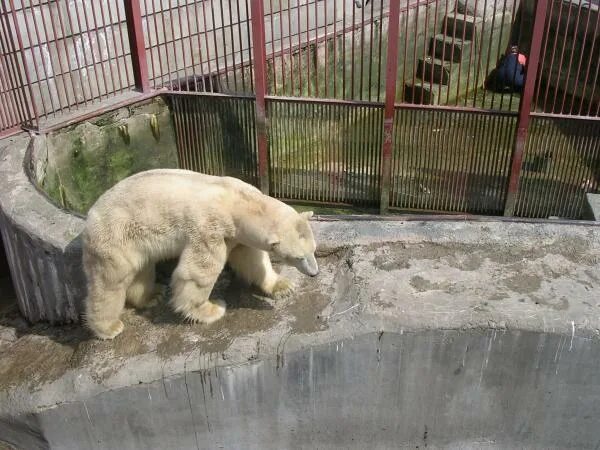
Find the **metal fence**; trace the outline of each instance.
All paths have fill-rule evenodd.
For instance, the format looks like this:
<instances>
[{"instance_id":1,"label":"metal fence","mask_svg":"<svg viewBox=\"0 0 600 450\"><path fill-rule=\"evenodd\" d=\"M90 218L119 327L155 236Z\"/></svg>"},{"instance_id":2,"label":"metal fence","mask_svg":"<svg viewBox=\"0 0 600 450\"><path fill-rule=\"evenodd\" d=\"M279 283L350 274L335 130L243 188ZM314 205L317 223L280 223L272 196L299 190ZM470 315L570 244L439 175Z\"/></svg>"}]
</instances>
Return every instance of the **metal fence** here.
<instances>
[{"instance_id":1,"label":"metal fence","mask_svg":"<svg viewBox=\"0 0 600 450\"><path fill-rule=\"evenodd\" d=\"M0 135L12 133L23 123L42 132L51 126L47 119L93 112L108 101L134 102L141 93L170 96L182 167L209 173L234 175L255 184L270 194L284 199L373 207L381 210L450 212L537 217L581 217L586 192L597 192L600 167L600 19L597 2L554 0L241 0L230 2L220 0L7 0L0 7ZM513 45L527 60L523 86L511 89L499 82L498 63ZM521 79L516 65L512 77Z\"/></svg>"}]
</instances>

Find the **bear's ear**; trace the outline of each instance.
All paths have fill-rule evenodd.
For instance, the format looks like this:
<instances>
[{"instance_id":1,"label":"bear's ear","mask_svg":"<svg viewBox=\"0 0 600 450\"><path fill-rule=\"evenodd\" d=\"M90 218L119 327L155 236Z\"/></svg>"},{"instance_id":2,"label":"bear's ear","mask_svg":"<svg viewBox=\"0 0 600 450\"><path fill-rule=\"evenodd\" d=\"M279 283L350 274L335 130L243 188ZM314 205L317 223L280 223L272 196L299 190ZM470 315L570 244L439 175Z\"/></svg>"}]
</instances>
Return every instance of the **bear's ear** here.
<instances>
[{"instance_id":1,"label":"bear's ear","mask_svg":"<svg viewBox=\"0 0 600 450\"><path fill-rule=\"evenodd\" d=\"M313 217L313 211L305 211L300 214L303 218L307 220Z\"/></svg>"}]
</instances>

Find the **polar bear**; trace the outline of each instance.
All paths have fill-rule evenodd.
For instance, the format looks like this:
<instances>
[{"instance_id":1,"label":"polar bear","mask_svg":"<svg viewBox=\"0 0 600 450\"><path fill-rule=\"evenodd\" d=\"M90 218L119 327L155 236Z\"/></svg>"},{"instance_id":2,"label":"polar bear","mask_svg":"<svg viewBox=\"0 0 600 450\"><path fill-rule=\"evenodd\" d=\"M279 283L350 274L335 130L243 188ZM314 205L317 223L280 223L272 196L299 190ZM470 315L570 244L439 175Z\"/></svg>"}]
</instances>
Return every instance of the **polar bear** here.
<instances>
[{"instance_id":1,"label":"polar bear","mask_svg":"<svg viewBox=\"0 0 600 450\"><path fill-rule=\"evenodd\" d=\"M209 294L226 263L245 281L256 286L266 294L276 298L289 294L293 289L292 282L273 271L269 251L307 276L316 276L319 270L314 254L316 247L309 220L313 212L298 213L291 207L262 193L254 187L236 178L211 176L180 169L158 169L139 173L122 180L101 196L89 211L83 233L83 265L88 285L88 292L85 302L84 321L97 337L111 340L124 329L120 316L126 302L137 309L147 306L158 293L155 287L155 263L163 259L180 258L171 280L172 292L171 307L190 321L211 324L224 316L226 307L223 301L209 301Z\"/></svg>"}]
</instances>

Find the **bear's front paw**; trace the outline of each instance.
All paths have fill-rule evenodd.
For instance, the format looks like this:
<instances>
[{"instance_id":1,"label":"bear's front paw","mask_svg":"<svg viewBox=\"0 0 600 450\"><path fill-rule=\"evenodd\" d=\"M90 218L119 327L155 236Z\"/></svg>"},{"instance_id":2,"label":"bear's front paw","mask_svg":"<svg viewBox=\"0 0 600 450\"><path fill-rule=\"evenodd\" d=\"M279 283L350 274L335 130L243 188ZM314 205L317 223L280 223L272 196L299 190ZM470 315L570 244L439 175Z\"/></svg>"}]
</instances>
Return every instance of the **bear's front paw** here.
<instances>
[{"instance_id":1,"label":"bear's front paw","mask_svg":"<svg viewBox=\"0 0 600 450\"><path fill-rule=\"evenodd\" d=\"M273 287L270 294L273 298L277 299L281 299L286 297L292 294L295 288L293 282L286 278L280 276L277 281Z\"/></svg>"},{"instance_id":2,"label":"bear's front paw","mask_svg":"<svg viewBox=\"0 0 600 450\"><path fill-rule=\"evenodd\" d=\"M88 327L92 330L96 337L102 340L109 340L113 339L122 332L124 328L124 324L120 319L109 324L107 323L96 323L92 321L87 322Z\"/></svg>"},{"instance_id":3,"label":"bear's front paw","mask_svg":"<svg viewBox=\"0 0 600 450\"><path fill-rule=\"evenodd\" d=\"M218 300L212 301L206 301L199 305L194 305L190 308L186 308L183 312L187 320L193 323L203 323L209 325L219 320L225 315L226 307L225 302Z\"/></svg>"}]
</instances>

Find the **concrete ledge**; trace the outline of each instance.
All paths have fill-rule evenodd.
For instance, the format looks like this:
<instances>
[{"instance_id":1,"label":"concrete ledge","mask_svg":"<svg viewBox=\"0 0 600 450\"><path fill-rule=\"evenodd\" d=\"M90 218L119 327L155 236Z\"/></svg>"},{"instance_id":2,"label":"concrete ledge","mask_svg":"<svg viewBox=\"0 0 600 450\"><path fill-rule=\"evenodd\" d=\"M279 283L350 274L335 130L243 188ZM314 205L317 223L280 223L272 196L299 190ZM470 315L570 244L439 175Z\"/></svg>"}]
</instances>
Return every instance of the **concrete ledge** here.
<instances>
[{"instance_id":1,"label":"concrete ledge","mask_svg":"<svg viewBox=\"0 0 600 450\"><path fill-rule=\"evenodd\" d=\"M77 322L85 293L85 281L80 262L81 252L78 237L83 227L83 219L59 209L37 190L26 175L23 165L28 147L33 142L28 135L21 135L0 141L0 228L17 296L19 308L24 317L31 322L46 321L53 323Z\"/></svg>"},{"instance_id":2,"label":"concrete ledge","mask_svg":"<svg viewBox=\"0 0 600 450\"><path fill-rule=\"evenodd\" d=\"M599 350L600 228L549 224L447 222L314 222L322 274L314 279L300 276L294 269L281 268L298 286L296 294L285 301L272 301L236 282L225 272L213 294L230 305L224 320L207 327L184 324L164 303L141 313L129 309L124 316L125 332L110 343L93 340L81 326L26 325L14 309L0 314L0 435L28 448L191 448L236 448L243 442L245 448L334 447L363 448L369 442L384 449L393 442L407 446L428 444L429 448L591 448L600 437L593 418L600 414Z\"/></svg>"},{"instance_id":3,"label":"concrete ledge","mask_svg":"<svg viewBox=\"0 0 600 450\"><path fill-rule=\"evenodd\" d=\"M587 206L586 210L586 215L590 220L594 220L600 222L600 194L596 194L588 193L586 196Z\"/></svg>"}]
</instances>

